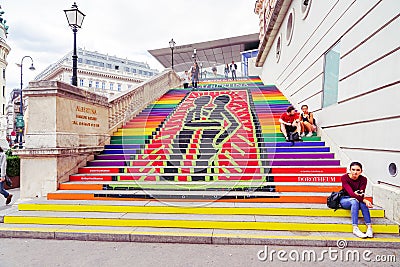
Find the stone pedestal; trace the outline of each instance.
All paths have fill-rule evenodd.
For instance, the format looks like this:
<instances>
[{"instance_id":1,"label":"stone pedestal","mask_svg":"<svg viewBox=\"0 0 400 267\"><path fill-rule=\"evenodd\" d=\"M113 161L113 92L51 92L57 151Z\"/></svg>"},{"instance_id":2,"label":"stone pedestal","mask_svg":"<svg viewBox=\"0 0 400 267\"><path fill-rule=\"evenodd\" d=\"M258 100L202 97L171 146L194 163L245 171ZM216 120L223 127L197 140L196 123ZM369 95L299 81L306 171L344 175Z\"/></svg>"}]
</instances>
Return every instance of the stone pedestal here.
<instances>
[{"instance_id":1,"label":"stone pedestal","mask_svg":"<svg viewBox=\"0 0 400 267\"><path fill-rule=\"evenodd\" d=\"M57 81L41 81L37 82L31 82L28 89L24 91L24 95L27 99L27 109L25 115L25 149L15 151L21 158L21 198L30 198L44 196L49 192L53 192L57 190L59 184L69 180L69 175L77 172L78 167L85 166L88 160L92 160L95 153L102 151L105 144L109 143L108 124L108 118L109 106L107 98L94 94L70 85Z\"/></svg>"},{"instance_id":2,"label":"stone pedestal","mask_svg":"<svg viewBox=\"0 0 400 267\"><path fill-rule=\"evenodd\" d=\"M396 222L396 223L400 224L400 188L384 184L373 184L373 203L381 207L385 210L385 217Z\"/></svg>"}]
</instances>

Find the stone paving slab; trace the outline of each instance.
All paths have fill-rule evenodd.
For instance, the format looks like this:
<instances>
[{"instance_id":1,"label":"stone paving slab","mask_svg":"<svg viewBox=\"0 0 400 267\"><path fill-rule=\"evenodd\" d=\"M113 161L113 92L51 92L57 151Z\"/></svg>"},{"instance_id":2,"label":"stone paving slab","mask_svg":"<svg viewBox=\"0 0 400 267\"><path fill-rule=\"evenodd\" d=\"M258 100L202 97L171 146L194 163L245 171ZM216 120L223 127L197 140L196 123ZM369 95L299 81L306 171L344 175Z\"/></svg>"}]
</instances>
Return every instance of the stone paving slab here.
<instances>
[{"instance_id":1,"label":"stone paving slab","mask_svg":"<svg viewBox=\"0 0 400 267\"><path fill-rule=\"evenodd\" d=\"M18 225L6 225L0 224L0 237L27 238L63 239L76 240L88 240L107 241L130 242L182 243L205 244L221 244L268 245L316 246L337 248L337 244L338 240L345 240L346 247L363 248L393 248L400 249L400 237L397 235L387 235L377 234L376 238L362 239L355 237L350 233L301 232L273 231L224 230L212 229L147 228L143 227L132 228L130 227L97 227L93 226L89 227L78 226Z\"/></svg>"}]
</instances>

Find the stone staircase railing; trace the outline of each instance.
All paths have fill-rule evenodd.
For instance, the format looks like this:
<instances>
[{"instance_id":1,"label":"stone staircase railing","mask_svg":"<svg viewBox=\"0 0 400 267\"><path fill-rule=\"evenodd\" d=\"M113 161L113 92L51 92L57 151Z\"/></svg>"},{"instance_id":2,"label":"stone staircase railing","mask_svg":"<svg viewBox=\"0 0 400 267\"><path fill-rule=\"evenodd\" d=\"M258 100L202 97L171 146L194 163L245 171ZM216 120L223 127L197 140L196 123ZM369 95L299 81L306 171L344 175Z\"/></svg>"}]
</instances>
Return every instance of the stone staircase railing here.
<instances>
[{"instance_id":1,"label":"stone staircase railing","mask_svg":"<svg viewBox=\"0 0 400 267\"><path fill-rule=\"evenodd\" d=\"M180 78L173 70L166 70L159 75L141 84L137 87L123 93L109 100L110 107L109 108L109 118L108 122L109 126L109 134L111 134L124 124L143 109L150 103L160 97L172 88L179 86L182 83Z\"/></svg>"}]
</instances>

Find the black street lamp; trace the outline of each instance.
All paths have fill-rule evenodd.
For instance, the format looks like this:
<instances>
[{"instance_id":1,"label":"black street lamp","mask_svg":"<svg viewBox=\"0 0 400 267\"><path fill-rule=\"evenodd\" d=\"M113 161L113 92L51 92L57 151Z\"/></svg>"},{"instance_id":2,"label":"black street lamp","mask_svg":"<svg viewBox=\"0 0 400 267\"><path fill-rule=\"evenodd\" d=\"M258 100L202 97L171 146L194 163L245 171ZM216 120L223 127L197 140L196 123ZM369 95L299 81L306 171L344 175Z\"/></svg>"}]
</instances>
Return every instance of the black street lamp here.
<instances>
[{"instance_id":1,"label":"black street lamp","mask_svg":"<svg viewBox=\"0 0 400 267\"><path fill-rule=\"evenodd\" d=\"M76 4L76 2L74 2L74 3L71 8L72 9L64 10L64 11L68 21L69 26L71 27L74 35L74 47L72 59L73 60L72 77L72 85L77 86L77 57L78 59L76 48L76 34L79 28L81 28L85 15L79 10Z\"/></svg>"},{"instance_id":2,"label":"black street lamp","mask_svg":"<svg viewBox=\"0 0 400 267\"><path fill-rule=\"evenodd\" d=\"M19 141L19 148L22 149L23 147L23 136L24 126L23 109L24 111L23 102L23 62L25 58L30 58L31 62L31 66L29 68L31 71L35 70L35 68L33 65L33 60L31 56L26 56L22 57L21 62L20 64L16 64L20 67L20 113L16 118L16 128L18 129Z\"/></svg>"},{"instance_id":3,"label":"black street lamp","mask_svg":"<svg viewBox=\"0 0 400 267\"><path fill-rule=\"evenodd\" d=\"M174 70L174 52L175 44L176 44L174 40L173 41L173 37L169 42L169 44L171 51L171 58L172 66L172 70Z\"/></svg>"}]
</instances>

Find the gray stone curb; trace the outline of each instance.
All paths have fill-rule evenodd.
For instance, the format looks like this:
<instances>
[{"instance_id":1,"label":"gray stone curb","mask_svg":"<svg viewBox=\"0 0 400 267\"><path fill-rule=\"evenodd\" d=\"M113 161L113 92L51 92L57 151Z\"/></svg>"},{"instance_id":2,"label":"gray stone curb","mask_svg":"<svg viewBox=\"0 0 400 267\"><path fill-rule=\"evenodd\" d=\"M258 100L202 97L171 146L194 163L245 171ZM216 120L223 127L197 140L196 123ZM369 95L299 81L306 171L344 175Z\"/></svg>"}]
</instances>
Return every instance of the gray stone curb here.
<instances>
[{"instance_id":1,"label":"gray stone curb","mask_svg":"<svg viewBox=\"0 0 400 267\"><path fill-rule=\"evenodd\" d=\"M44 239L69 240L94 241L123 242L163 243L201 244L230 245L264 245L295 246L330 247L337 248L336 241L332 240L289 239L283 238L274 238L272 239L258 238L228 237L212 236L214 235L194 236L187 235L181 236L171 235L165 234L161 235L125 233L118 234L114 233L97 233L75 232L63 232L61 229L53 232L45 232L24 230L20 231L11 230L9 231L0 231L0 238L21 238ZM375 242L370 239L367 241L361 240L347 240L347 244L346 248L383 248L400 249L400 242L385 242L377 241Z\"/></svg>"}]
</instances>

